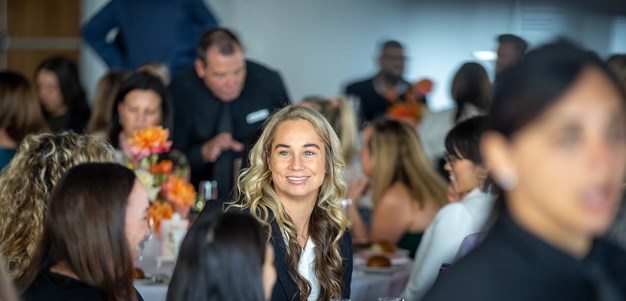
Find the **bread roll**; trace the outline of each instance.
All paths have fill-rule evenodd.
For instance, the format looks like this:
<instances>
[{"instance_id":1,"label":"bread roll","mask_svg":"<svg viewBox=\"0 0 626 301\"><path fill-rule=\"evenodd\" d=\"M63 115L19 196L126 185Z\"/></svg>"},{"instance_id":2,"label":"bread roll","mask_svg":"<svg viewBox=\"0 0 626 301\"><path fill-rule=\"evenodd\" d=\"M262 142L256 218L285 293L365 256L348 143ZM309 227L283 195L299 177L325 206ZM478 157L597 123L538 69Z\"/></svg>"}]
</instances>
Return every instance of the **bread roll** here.
<instances>
[{"instance_id":1,"label":"bread roll","mask_svg":"<svg viewBox=\"0 0 626 301\"><path fill-rule=\"evenodd\" d=\"M388 267L392 266L390 261L387 257L380 255L375 255L370 257L367 261L367 266L370 267Z\"/></svg>"}]
</instances>

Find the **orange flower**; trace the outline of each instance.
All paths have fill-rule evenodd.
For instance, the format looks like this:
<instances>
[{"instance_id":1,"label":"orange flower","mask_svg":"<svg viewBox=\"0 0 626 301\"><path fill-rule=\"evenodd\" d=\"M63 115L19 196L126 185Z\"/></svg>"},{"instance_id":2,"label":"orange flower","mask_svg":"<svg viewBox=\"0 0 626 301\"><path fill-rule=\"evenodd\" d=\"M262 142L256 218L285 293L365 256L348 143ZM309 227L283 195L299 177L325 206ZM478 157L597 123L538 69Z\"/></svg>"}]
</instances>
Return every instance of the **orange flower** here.
<instances>
[{"instance_id":1,"label":"orange flower","mask_svg":"<svg viewBox=\"0 0 626 301\"><path fill-rule=\"evenodd\" d=\"M148 213L148 217L154 221L154 230L159 234L160 224L161 219L171 219L173 215L173 209L171 205L167 202L160 202L156 201L151 204Z\"/></svg>"},{"instance_id":2,"label":"orange flower","mask_svg":"<svg viewBox=\"0 0 626 301\"><path fill-rule=\"evenodd\" d=\"M161 189L161 193L167 200L171 202L176 206L185 211L189 209L189 207L195 204L196 198L196 194L195 190L193 186L177 176L172 175L162 184Z\"/></svg>"},{"instance_id":3,"label":"orange flower","mask_svg":"<svg viewBox=\"0 0 626 301\"><path fill-rule=\"evenodd\" d=\"M399 120L409 121L413 125L417 125L418 122L421 116L421 107L418 103L412 102L408 102L406 103L397 103L392 106L388 109L387 113L391 118Z\"/></svg>"},{"instance_id":4,"label":"orange flower","mask_svg":"<svg viewBox=\"0 0 626 301\"><path fill-rule=\"evenodd\" d=\"M169 151L172 144L172 142L168 140L169 134L169 130L163 128L159 126L153 126L140 131L135 132L129 141L131 155L134 159L139 160L144 158L152 154L160 154Z\"/></svg>"},{"instance_id":5,"label":"orange flower","mask_svg":"<svg viewBox=\"0 0 626 301\"><path fill-rule=\"evenodd\" d=\"M153 174L170 174L173 170L173 162L169 160L163 160L151 166L150 172Z\"/></svg>"}]
</instances>

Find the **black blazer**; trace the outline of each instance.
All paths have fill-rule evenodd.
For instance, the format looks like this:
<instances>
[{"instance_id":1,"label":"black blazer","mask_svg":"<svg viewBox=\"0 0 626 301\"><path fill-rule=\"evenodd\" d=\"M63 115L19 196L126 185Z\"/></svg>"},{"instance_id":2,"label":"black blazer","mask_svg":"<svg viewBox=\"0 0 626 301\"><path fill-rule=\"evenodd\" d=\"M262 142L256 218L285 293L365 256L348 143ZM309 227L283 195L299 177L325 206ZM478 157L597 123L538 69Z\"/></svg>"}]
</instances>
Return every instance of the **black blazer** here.
<instances>
[{"instance_id":1,"label":"black blazer","mask_svg":"<svg viewBox=\"0 0 626 301\"><path fill-rule=\"evenodd\" d=\"M223 152L218 160L220 164L204 162L200 152L202 144L218 134L219 121L224 103L213 95L196 73L193 67L178 73L173 79L169 89L172 97L174 110L173 138L174 148L180 150L186 154L190 161L192 182L196 187L200 180L212 179L218 181L218 194L220 198L228 197L233 186L233 161L241 157L241 153L229 151ZM247 73L243 89L239 97L228 104L232 120L232 135L234 139L242 143L249 142L251 137L261 126L264 121L276 110L288 104L289 100L283 81L278 73L258 64L248 61L246 65ZM213 170L214 166L218 166L217 170Z\"/></svg>"},{"instance_id":2,"label":"black blazer","mask_svg":"<svg viewBox=\"0 0 626 301\"><path fill-rule=\"evenodd\" d=\"M553 247L520 227L508 214L504 214L481 244L438 278L433 287L423 300L427 301L462 300L490 301L503 300L515 301L532 300L546 301L561 300L575 301L592 300L626 300L626 251L604 240L596 240L590 252L586 258L579 260Z\"/></svg>"},{"instance_id":3,"label":"black blazer","mask_svg":"<svg viewBox=\"0 0 626 301\"><path fill-rule=\"evenodd\" d=\"M300 295L296 284L289 274L289 269L288 254L283 235L277 223L273 220L271 223L272 231L270 240L274 248L275 254L275 258L274 262L277 273L277 280L273 290L271 301L292 301L290 300L300 301ZM342 264L344 273L342 277L343 293L343 298L349 298L350 294L350 288L352 276L353 264L352 242L350 233L347 229L339 243L341 253L343 260Z\"/></svg>"}]
</instances>

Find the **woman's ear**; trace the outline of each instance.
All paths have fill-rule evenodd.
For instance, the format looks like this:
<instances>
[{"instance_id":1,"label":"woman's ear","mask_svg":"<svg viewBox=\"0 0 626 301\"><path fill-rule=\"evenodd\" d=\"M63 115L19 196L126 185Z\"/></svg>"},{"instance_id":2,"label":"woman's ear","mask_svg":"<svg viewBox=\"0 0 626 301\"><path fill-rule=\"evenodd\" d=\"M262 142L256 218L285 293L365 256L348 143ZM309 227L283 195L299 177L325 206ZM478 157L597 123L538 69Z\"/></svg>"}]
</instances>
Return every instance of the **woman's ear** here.
<instances>
[{"instance_id":1,"label":"woman's ear","mask_svg":"<svg viewBox=\"0 0 626 301\"><path fill-rule=\"evenodd\" d=\"M517 184L518 179L516 170L512 161L509 140L502 135L496 132L491 131L485 133L482 135L480 144L481 154L484 160L484 166L489 169L493 179L501 188L508 191L514 188Z\"/></svg>"}]
</instances>

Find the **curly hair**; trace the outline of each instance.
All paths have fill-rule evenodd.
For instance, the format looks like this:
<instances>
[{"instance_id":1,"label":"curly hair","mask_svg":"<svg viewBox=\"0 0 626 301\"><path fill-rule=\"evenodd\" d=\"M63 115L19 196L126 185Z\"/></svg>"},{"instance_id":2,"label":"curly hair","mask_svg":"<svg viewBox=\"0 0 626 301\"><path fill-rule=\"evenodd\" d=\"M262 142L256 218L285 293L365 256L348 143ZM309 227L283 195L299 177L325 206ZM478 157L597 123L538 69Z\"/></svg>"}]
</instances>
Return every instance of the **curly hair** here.
<instances>
[{"instance_id":1,"label":"curly hair","mask_svg":"<svg viewBox=\"0 0 626 301\"><path fill-rule=\"evenodd\" d=\"M29 266L37 244L42 234L48 197L57 182L68 169L79 164L89 162L114 162L114 149L108 144L92 136L73 133L51 134L49 132L27 136L18 147L16 155L0 174L0 250L6 259L10 276L14 278L21 276L25 269Z\"/></svg>"},{"instance_id":2,"label":"curly hair","mask_svg":"<svg viewBox=\"0 0 626 301\"><path fill-rule=\"evenodd\" d=\"M376 171L372 177L372 198L375 203L382 198L383 194L395 183L400 182L407 186L413 199L419 203L420 207L424 206L426 201L430 199L436 203L439 208L445 205L447 199L446 195L447 187L445 181L431 168L415 130L403 122L382 117L372 122L369 126L372 132L371 137L367 146L371 154Z\"/></svg>"},{"instance_id":3,"label":"curly hair","mask_svg":"<svg viewBox=\"0 0 626 301\"><path fill-rule=\"evenodd\" d=\"M258 218L270 234L271 232L270 218L274 220L287 235L290 267L289 274L296 282L302 300L306 300L311 291L311 284L297 272L302 249L297 241L297 229L293 221L286 212L273 187L271 172L268 165L270 152L276 129L281 123L291 120L305 120L313 125L324 144L327 174L321 186L316 203L310 218L309 234L316 246L315 253L315 273L319 280L321 290L320 299L325 300L336 298L341 298L343 270L339 242L347 228L347 218L341 209L340 200L344 198L347 188L342 176L345 166L339 139L328 122L321 114L310 108L295 106L288 106L275 113L265 124L263 132L250 153L250 167L242 171L238 180L238 190L241 203L230 205L248 210Z\"/></svg>"}]
</instances>

